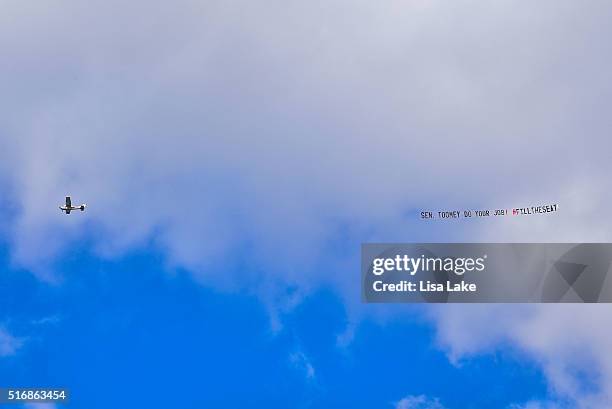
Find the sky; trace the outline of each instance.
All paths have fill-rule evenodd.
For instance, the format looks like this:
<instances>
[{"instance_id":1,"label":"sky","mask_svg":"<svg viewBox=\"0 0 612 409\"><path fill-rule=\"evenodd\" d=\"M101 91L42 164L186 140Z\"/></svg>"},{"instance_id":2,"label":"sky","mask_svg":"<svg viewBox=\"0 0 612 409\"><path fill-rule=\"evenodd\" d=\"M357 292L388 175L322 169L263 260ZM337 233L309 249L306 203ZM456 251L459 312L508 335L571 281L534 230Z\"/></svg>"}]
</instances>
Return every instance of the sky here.
<instances>
[{"instance_id":1,"label":"sky","mask_svg":"<svg viewBox=\"0 0 612 409\"><path fill-rule=\"evenodd\" d=\"M611 322L608 305L365 305L360 300L359 248L362 242L610 242L610 105L612 94L610 45L612 6L603 1L542 1L537 3L421 0L295 2L271 0L261 3L242 1L49 1L33 3L0 0L0 110L0 386L50 385L70 387L73 397L69 407L224 407L456 409L471 408L548 409L612 407ZM560 212L537 217L425 222L419 218L420 210L509 208L556 203ZM57 207L68 193L88 211L65 216Z\"/></svg>"}]
</instances>

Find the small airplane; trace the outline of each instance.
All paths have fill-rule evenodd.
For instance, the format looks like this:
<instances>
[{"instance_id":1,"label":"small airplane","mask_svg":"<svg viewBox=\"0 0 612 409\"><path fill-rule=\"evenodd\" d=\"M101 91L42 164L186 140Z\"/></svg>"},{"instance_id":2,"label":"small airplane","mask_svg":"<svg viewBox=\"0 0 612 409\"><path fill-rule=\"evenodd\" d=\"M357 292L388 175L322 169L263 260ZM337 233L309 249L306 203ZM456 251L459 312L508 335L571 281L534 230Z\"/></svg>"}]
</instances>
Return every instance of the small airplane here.
<instances>
[{"instance_id":1,"label":"small airplane","mask_svg":"<svg viewBox=\"0 0 612 409\"><path fill-rule=\"evenodd\" d=\"M71 200L71 196L66 196L65 201L65 206L60 206L59 208L67 214L69 214L73 210L79 210L84 211L86 207L86 204L82 204L78 206L72 206Z\"/></svg>"}]
</instances>

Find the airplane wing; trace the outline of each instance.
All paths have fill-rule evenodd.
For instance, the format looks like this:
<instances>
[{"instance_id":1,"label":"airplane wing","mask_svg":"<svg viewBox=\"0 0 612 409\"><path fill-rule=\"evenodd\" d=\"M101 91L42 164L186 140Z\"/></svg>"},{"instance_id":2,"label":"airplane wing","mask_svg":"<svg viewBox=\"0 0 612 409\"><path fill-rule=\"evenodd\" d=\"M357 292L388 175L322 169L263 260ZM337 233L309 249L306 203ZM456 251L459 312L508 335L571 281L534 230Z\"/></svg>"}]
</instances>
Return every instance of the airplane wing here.
<instances>
[{"instance_id":1,"label":"airplane wing","mask_svg":"<svg viewBox=\"0 0 612 409\"><path fill-rule=\"evenodd\" d=\"M71 198L70 196L66 196L65 200L66 206L67 208L71 207Z\"/></svg>"},{"instance_id":2,"label":"airplane wing","mask_svg":"<svg viewBox=\"0 0 612 409\"><path fill-rule=\"evenodd\" d=\"M66 212L66 214L70 214L71 210L69 207L65 210Z\"/></svg>"}]
</instances>

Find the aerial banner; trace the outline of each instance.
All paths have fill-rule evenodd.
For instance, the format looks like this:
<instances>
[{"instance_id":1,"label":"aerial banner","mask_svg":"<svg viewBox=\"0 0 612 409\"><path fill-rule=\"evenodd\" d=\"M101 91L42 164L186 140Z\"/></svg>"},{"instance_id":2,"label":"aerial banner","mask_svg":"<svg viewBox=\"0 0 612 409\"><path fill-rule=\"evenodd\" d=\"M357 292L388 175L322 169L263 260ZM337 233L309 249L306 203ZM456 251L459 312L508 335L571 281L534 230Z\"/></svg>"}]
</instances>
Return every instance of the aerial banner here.
<instances>
[{"instance_id":1,"label":"aerial banner","mask_svg":"<svg viewBox=\"0 0 612 409\"><path fill-rule=\"evenodd\" d=\"M612 303L612 281L607 279L612 259L612 243L604 243L430 243L418 244L369 243L362 244L361 257L362 301L369 303Z\"/></svg>"}]
</instances>

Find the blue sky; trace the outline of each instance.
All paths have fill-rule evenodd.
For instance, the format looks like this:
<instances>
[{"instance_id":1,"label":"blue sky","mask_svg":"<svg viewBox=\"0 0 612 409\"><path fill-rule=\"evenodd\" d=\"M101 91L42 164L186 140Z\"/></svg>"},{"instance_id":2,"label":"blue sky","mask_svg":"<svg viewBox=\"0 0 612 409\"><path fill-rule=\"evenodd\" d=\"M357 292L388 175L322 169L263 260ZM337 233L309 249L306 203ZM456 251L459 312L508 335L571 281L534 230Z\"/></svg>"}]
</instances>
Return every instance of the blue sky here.
<instances>
[{"instance_id":1,"label":"blue sky","mask_svg":"<svg viewBox=\"0 0 612 409\"><path fill-rule=\"evenodd\" d=\"M612 241L610 136L612 6L600 1L545 0L535 3L417 0L328 2L180 0L173 1L63 0L49 4L7 0L0 3L0 113L0 385L65 385L73 389L72 407L346 407L416 409L497 408L526 409L606 408L612 406L611 316L606 305L462 305L444 306L364 305L359 298L359 249L362 242L608 242ZM554 216L443 221L420 221L419 211L508 208L558 203ZM67 194L88 205L87 212L65 216L57 208Z\"/></svg>"},{"instance_id":2,"label":"blue sky","mask_svg":"<svg viewBox=\"0 0 612 409\"><path fill-rule=\"evenodd\" d=\"M2 320L13 335L25 341L14 355L2 358L0 372L3 384L16 386L37 385L67 386L72 390L73 399L69 407L101 408L110 406L163 408L171 406L189 408L262 406L274 408L331 407L395 407L394 403L409 395L435 396L452 408L501 407L546 395L546 385L541 370L518 354L509 351L469 361L457 366L451 364L442 350L433 346L433 328L421 320L405 321L399 320L382 324L366 320L359 322L351 345L337 346L336 338L346 325L347 316L340 298L329 288L317 289L284 317L282 331L271 331L268 313L256 297L239 293L227 294L196 284L187 274L170 275L160 267L159 256L146 251L112 262L101 262L77 247L74 257L58 267L65 272L65 282L57 287L41 283L31 276L9 268L3 256L2 299Z\"/></svg>"}]
</instances>

